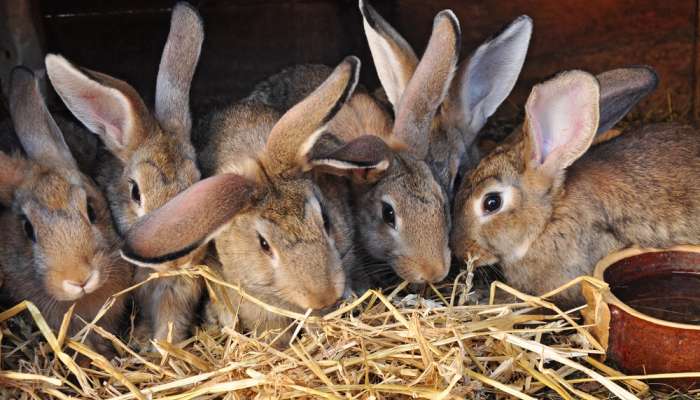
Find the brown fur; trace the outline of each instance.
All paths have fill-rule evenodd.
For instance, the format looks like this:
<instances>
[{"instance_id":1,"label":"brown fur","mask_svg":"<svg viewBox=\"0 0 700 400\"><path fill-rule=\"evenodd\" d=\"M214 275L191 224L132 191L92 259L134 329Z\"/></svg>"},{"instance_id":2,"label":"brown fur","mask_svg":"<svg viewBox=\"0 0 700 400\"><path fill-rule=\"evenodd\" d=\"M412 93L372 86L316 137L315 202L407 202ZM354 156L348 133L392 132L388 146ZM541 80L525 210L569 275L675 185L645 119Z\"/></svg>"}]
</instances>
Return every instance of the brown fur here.
<instances>
[{"instance_id":1,"label":"brown fur","mask_svg":"<svg viewBox=\"0 0 700 400\"><path fill-rule=\"evenodd\" d=\"M558 287L576 277L590 273L598 260L613 251L635 245L646 247L666 247L676 244L700 244L700 190L695 183L700 175L700 135L693 129L676 125L652 125L632 134L619 136L592 148L564 172L552 175L532 165L530 138L527 122L525 128L484 158L459 189L455 203L455 228L452 235L452 245L457 257L466 258L470 254L480 256L479 264L500 262L509 283L529 293L539 295ZM485 193L496 190L497 185L509 187L513 194L513 206L491 216L486 222L480 222L473 208L479 206ZM581 301L580 294L570 291L560 298L566 305ZM524 254L517 254L520 248L526 249Z\"/></svg>"},{"instance_id":2,"label":"brown fur","mask_svg":"<svg viewBox=\"0 0 700 400\"><path fill-rule=\"evenodd\" d=\"M56 56L47 57L48 74L58 93L77 117L102 138L108 151L101 155L97 180L106 193L120 234L124 235L142 217L164 205L171 199L200 179L195 152L190 140L191 122L189 103L190 84L195 71L203 38L203 26L197 11L185 3L179 3L173 10L170 32L164 48L157 80L155 113L150 112L137 92L128 83L94 71L81 72ZM152 336L159 341L166 338L168 322L174 322L172 339L176 342L186 338L193 318L193 311L201 296L203 282L186 278L168 278L153 282L138 289L137 298L143 311L144 321L151 324ZM154 265L135 274L138 282L153 272L150 268L163 271L197 263L207 250L203 247L179 259ZM138 201L132 198L135 184L140 194Z\"/></svg>"},{"instance_id":3,"label":"brown fur","mask_svg":"<svg viewBox=\"0 0 700 400\"><path fill-rule=\"evenodd\" d=\"M77 170L76 164L55 123L43 104L34 77L26 70L17 70L12 74L11 110L17 134L30 159L0 154L0 224L3 228L0 234L0 268L4 277L3 296L5 301L15 303L25 300L33 302L40 310L52 329L58 329L69 307L75 303L74 317L68 332L74 335L83 325L80 319L92 321L110 296L130 285L134 268L121 259L118 252L119 240L113 228L107 203L92 181ZM120 296L97 324L116 334L125 312L124 296ZM106 355L112 355L111 345L93 333L87 340L98 351ZM83 287L81 292L66 289L66 281Z\"/></svg>"}]
</instances>

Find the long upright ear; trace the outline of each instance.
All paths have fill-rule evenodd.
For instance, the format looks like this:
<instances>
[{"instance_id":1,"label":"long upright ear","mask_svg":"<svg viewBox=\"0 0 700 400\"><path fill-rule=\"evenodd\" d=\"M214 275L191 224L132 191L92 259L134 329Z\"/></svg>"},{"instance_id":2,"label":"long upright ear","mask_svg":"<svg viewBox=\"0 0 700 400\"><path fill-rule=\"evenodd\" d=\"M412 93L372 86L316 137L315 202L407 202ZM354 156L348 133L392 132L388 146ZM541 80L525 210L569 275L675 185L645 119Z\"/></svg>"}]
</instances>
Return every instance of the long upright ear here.
<instances>
[{"instance_id":1,"label":"long upright ear","mask_svg":"<svg viewBox=\"0 0 700 400\"><path fill-rule=\"evenodd\" d=\"M375 9L364 0L359 0L359 7L363 17L363 25L378 76L388 98L396 112L400 99L418 64L418 59L410 45L381 15L377 13Z\"/></svg>"},{"instance_id":2,"label":"long upright ear","mask_svg":"<svg viewBox=\"0 0 700 400\"><path fill-rule=\"evenodd\" d=\"M122 254L125 259L140 264L158 264L177 259L191 252L215 237L218 231L229 223L236 214L248 208L255 198L257 191L255 183L239 175L233 174L221 174L199 181L172 199L168 203L144 216L127 232Z\"/></svg>"},{"instance_id":3,"label":"long upright ear","mask_svg":"<svg viewBox=\"0 0 700 400\"><path fill-rule=\"evenodd\" d=\"M368 183L373 182L380 178L390 165L392 151L382 139L373 135L363 135L349 142L345 143L330 132L324 132L306 155L308 165L315 170L340 176L346 176L351 178L357 183Z\"/></svg>"},{"instance_id":4,"label":"long upright ear","mask_svg":"<svg viewBox=\"0 0 700 400\"><path fill-rule=\"evenodd\" d=\"M526 162L528 168L535 168L553 177L559 174L583 154L590 146L598 126L599 114L599 89L598 82L592 74L575 70L562 73L549 81L535 86L532 91L526 104L526 121L524 127L527 134L528 152Z\"/></svg>"},{"instance_id":5,"label":"long upright ear","mask_svg":"<svg viewBox=\"0 0 700 400\"><path fill-rule=\"evenodd\" d=\"M15 130L22 145L29 158L45 165L75 169L79 169L67 145L59 128L47 108L39 90L38 82L32 71L25 67L16 67L11 71L10 94L10 110Z\"/></svg>"},{"instance_id":6,"label":"long upright ear","mask_svg":"<svg viewBox=\"0 0 700 400\"><path fill-rule=\"evenodd\" d=\"M525 60L532 32L532 21L530 17L523 15L514 20L508 27L495 37L485 42L476 50L468 61L461 63L451 86L448 97L445 102L444 115L448 124L455 127L462 133L464 141L467 146L471 144L488 119L497 109L510 93L516 82Z\"/></svg>"},{"instance_id":7,"label":"long upright ear","mask_svg":"<svg viewBox=\"0 0 700 400\"><path fill-rule=\"evenodd\" d=\"M320 137L329 121L333 118L353 93L358 80L360 60L353 56L349 56L337 66L330 76L315 90L307 97L284 114L272 129L267 141L265 151L265 162L268 172L272 174L280 174L296 167L309 168L306 164L306 155Z\"/></svg>"},{"instance_id":8,"label":"long upright ear","mask_svg":"<svg viewBox=\"0 0 700 400\"><path fill-rule=\"evenodd\" d=\"M420 159L425 158L428 152L430 137L430 128L438 108L442 104L452 80L458 59L461 39L461 33L458 20L452 11L444 10L437 14L434 20L433 30L427 47L400 101L393 130L393 134L407 145L414 155Z\"/></svg>"},{"instance_id":9,"label":"long upright ear","mask_svg":"<svg viewBox=\"0 0 700 400\"><path fill-rule=\"evenodd\" d=\"M190 88L200 54L204 35L203 24L198 12L189 3L181 2L174 7L172 14L170 30L162 55L157 80L155 110L155 116L164 130L177 134L189 139L192 125L190 110Z\"/></svg>"},{"instance_id":10,"label":"long upright ear","mask_svg":"<svg viewBox=\"0 0 700 400\"><path fill-rule=\"evenodd\" d=\"M50 54L46 58L46 64L47 72L53 86L68 108L88 129L99 136L111 152L123 159L134 149L138 146L148 133L152 126L153 122L149 112L142 99L132 87L125 82L97 72L79 69L61 56Z\"/></svg>"},{"instance_id":11,"label":"long upright ear","mask_svg":"<svg viewBox=\"0 0 700 400\"><path fill-rule=\"evenodd\" d=\"M600 85L600 122L598 130L598 134L608 131L620 120L640 101L650 93L655 90L658 84L658 78L656 73L650 66L636 66L634 67L613 69L602 73L596 76Z\"/></svg>"},{"instance_id":12,"label":"long upright ear","mask_svg":"<svg viewBox=\"0 0 700 400\"><path fill-rule=\"evenodd\" d=\"M19 157L13 157L3 152L0 152L0 205L9 206L12 201L14 191L22 182L26 168L26 161Z\"/></svg>"}]
</instances>

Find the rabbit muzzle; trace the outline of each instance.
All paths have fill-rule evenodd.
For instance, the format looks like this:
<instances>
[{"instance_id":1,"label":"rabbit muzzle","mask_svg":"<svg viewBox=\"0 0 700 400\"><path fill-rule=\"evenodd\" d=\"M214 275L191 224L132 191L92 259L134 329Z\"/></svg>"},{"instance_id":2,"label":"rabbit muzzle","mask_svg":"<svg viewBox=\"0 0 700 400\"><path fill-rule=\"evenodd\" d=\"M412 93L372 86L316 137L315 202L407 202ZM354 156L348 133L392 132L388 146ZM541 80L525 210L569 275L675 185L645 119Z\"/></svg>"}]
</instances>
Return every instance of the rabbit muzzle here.
<instances>
[{"instance_id":1,"label":"rabbit muzzle","mask_svg":"<svg viewBox=\"0 0 700 400\"><path fill-rule=\"evenodd\" d=\"M441 281L446 277L449 272L449 256L447 260L443 259L429 260L423 257L416 257L400 256L396 258L394 268L397 274L403 279L411 283L436 283Z\"/></svg>"}]
</instances>

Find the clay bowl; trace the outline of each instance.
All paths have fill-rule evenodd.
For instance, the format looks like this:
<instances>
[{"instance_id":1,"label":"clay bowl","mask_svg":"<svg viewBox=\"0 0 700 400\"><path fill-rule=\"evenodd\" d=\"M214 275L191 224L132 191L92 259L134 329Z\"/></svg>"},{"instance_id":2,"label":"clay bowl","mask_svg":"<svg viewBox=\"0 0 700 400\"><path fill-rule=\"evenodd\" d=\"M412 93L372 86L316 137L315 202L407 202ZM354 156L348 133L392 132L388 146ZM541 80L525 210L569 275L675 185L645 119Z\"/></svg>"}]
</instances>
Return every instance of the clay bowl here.
<instances>
[{"instance_id":1,"label":"clay bowl","mask_svg":"<svg viewBox=\"0 0 700 400\"><path fill-rule=\"evenodd\" d=\"M666 250L633 248L614 253L600 261L594 270L594 277L605 283L585 282L582 291L589 305L583 314L587 324L593 325L592 332L606 350L606 354L625 373L634 375L691 372L700 372L700 246L678 246ZM667 379L656 381L683 390L700 387L700 378Z\"/></svg>"}]
</instances>

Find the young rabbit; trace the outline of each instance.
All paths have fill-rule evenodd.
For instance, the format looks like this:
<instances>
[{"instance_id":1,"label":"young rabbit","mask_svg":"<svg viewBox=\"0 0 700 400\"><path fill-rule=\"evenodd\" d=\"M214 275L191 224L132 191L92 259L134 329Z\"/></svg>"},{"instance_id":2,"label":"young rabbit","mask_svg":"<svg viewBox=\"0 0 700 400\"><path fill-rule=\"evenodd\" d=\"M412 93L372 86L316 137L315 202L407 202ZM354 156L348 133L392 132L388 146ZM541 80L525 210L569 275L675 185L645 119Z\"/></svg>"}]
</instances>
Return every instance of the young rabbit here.
<instances>
[{"instance_id":1,"label":"young rabbit","mask_svg":"<svg viewBox=\"0 0 700 400\"><path fill-rule=\"evenodd\" d=\"M83 325L80 319L91 321L111 295L128 287L133 277L133 267L120 258L118 236L113 228L107 203L92 181L80 172L64 140L61 132L45 106L36 81L31 71L20 66L11 73L10 109L15 129L28 158L0 152L0 205L0 269L4 275L3 296L13 303L28 299L38 307L51 328L59 329L65 313L75 303L74 317L68 333L75 334ZM125 314L124 296L118 298L97 324L115 334ZM96 350L106 355L112 355L111 346L94 333L87 338Z\"/></svg>"},{"instance_id":2,"label":"young rabbit","mask_svg":"<svg viewBox=\"0 0 700 400\"><path fill-rule=\"evenodd\" d=\"M700 243L700 187L696 184L700 176L700 135L692 128L669 124L652 125L617 137L588 150L599 125L599 84L593 75L579 71L569 71L533 88L526 105L526 120L521 131L484 158L459 188L455 201L455 226L452 236L452 245L457 257L478 256L479 265L500 262L508 282L517 288L533 294L543 294L581 275L590 274L597 261L611 252L628 246L665 247L677 244ZM558 299L568 305L581 301L579 293L568 291Z\"/></svg>"},{"instance_id":3,"label":"young rabbit","mask_svg":"<svg viewBox=\"0 0 700 400\"><path fill-rule=\"evenodd\" d=\"M129 231L123 252L128 257L142 263L159 262L180 256L214 238L224 278L259 299L277 306L298 311L309 309L321 310L332 305L344 294L346 281L339 254L328 231L334 222L323 196L307 173L316 156L333 157L326 150L335 137L326 130L328 123L352 93L358 78L359 60L348 56L320 87L282 116L275 110L257 102L238 103L212 115L209 150L204 155L203 165L215 166L216 175L198 182L140 221ZM249 330L262 330L284 327L289 321L240 298L232 291L228 292L235 301L242 328ZM333 151L338 154L354 153L374 146L363 146L374 139L366 136ZM221 308L209 308L223 324L232 324L232 316ZM369 168L377 162L365 156L365 165Z\"/></svg>"},{"instance_id":4,"label":"young rabbit","mask_svg":"<svg viewBox=\"0 0 700 400\"><path fill-rule=\"evenodd\" d=\"M200 179L195 152L190 140L191 126L189 91L199 56L203 39L203 27L199 14L188 3L178 3L173 9L170 30L161 59L156 88L155 111L152 115L141 98L131 86L124 82L100 73L77 68L61 56L49 55L46 59L48 75L57 92L71 111L93 132L101 138L110 154L103 155L97 180L106 192L120 234L124 235L139 219L161 206ZM160 278L142 287L136 293L144 323L153 338L163 341L168 335L168 323L173 322L172 340L176 342L186 338L202 291L202 282L185 277ZM199 262L204 255L205 245L180 258L157 264L139 265L146 268L137 269L136 281L143 281L153 270L164 271Z\"/></svg>"},{"instance_id":5,"label":"young rabbit","mask_svg":"<svg viewBox=\"0 0 700 400\"><path fill-rule=\"evenodd\" d=\"M359 90L331 122L328 128L346 142L362 135L371 134L385 141L378 146L387 146L392 150L385 162L370 172L355 168L356 161L341 165L320 160L315 164L333 167L331 172L350 177L354 183L352 187L357 239L373 259L387 262L400 277L411 282L438 282L448 274L450 263L449 236L450 222L449 207L453 183L460 163L474 163L474 138L489 117L511 91L523 64L532 28L531 20L525 16L519 18L497 37L481 45L470 59L457 66L461 35L458 22L452 11L446 10L436 16L428 45L420 62L406 41L369 5L360 0L366 33L381 82L394 108L396 118L392 125L390 114L374 98ZM281 109L292 102L287 99L301 95L324 69L320 67L301 66L287 70L259 85L250 97ZM375 264L354 266L353 278L355 289L361 291L367 288L362 275L371 271ZM338 184L318 182L325 192L342 187L342 183Z\"/></svg>"}]
</instances>

